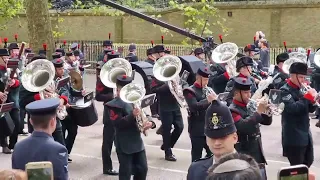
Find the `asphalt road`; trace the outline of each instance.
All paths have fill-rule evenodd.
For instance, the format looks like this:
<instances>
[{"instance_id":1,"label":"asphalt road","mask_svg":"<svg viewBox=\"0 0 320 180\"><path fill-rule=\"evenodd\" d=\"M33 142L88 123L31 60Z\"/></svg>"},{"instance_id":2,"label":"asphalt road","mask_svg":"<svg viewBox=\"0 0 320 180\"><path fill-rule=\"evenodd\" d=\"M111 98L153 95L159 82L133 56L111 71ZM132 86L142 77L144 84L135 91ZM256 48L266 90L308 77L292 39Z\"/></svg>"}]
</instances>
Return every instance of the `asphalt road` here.
<instances>
[{"instance_id":1,"label":"asphalt road","mask_svg":"<svg viewBox=\"0 0 320 180\"><path fill-rule=\"evenodd\" d=\"M83 128L79 128L78 135L71 156L73 162L69 164L69 173L71 179L81 179L86 180L97 179L114 180L119 178L103 175L102 172L101 149L102 139L102 133L103 125L102 123L103 107L101 102L95 102L99 117L99 121L90 127ZM148 180L181 180L186 179L187 171L191 161L191 154L190 152L191 146L187 131L187 126L186 111L183 110L185 127L182 135L178 141L173 151L178 160L175 162L169 162L164 160L164 153L160 148L162 141L161 136L155 134L155 130L149 131L149 135L143 138L145 144L148 160L149 171L148 172ZM281 138L281 130L280 117L274 117L272 126L261 126L264 152L268 161L267 171L268 179L272 180L276 180L278 170L279 168L289 166L287 159L282 157ZM315 160L311 169L320 178L320 129L315 127L316 120L311 120L311 127L313 135L314 144ZM0 169L10 169L11 165L11 155L0 154ZM88 90L94 90L95 86L95 75L87 75L85 79L85 85ZM115 169L118 169L118 159L114 149L113 148L112 158ZM19 139L23 139L25 137L20 136ZM156 120L157 125L161 124Z\"/></svg>"}]
</instances>

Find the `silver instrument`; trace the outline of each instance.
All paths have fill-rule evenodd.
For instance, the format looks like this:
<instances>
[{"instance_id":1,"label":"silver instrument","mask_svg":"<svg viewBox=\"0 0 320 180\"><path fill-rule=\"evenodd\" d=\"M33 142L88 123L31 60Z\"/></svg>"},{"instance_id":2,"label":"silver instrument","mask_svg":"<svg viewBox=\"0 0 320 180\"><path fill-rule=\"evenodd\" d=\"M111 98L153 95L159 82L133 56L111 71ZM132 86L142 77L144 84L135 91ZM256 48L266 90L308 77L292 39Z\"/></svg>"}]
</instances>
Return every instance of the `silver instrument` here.
<instances>
[{"instance_id":1,"label":"silver instrument","mask_svg":"<svg viewBox=\"0 0 320 180\"><path fill-rule=\"evenodd\" d=\"M314 63L313 61L314 65L316 65L319 69L320 67L320 49L315 53L314 58Z\"/></svg>"},{"instance_id":2,"label":"silver instrument","mask_svg":"<svg viewBox=\"0 0 320 180\"><path fill-rule=\"evenodd\" d=\"M237 45L235 43L227 42L217 46L212 52L211 58L213 62L217 63L218 64L226 63L226 70L231 78L237 75L236 68L236 61L235 56L236 58L239 49Z\"/></svg>"},{"instance_id":3,"label":"silver instrument","mask_svg":"<svg viewBox=\"0 0 320 180\"><path fill-rule=\"evenodd\" d=\"M269 102L269 98L268 95L261 96L263 95L262 92L266 89L267 89L270 84L278 77L280 73L279 73L274 76L270 76L266 79L260 81L258 85L258 87L254 94L252 96L247 104L247 108L251 114L257 111L257 108L260 101L265 101ZM276 115L280 112L282 113L282 112L284 108L284 104L278 107L282 109L277 109L277 108L272 105L270 105L274 107L270 108L268 108L266 112L262 113L269 116Z\"/></svg>"},{"instance_id":4,"label":"silver instrument","mask_svg":"<svg viewBox=\"0 0 320 180\"><path fill-rule=\"evenodd\" d=\"M54 80L55 74L55 69L53 63L46 59L39 59L34 61L33 61L26 66L22 74L21 78L23 87L27 90L31 92L39 92L41 99L45 99L44 92L45 91L50 93L52 95L48 98L59 98L59 96L56 92L56 88ZM57 117L61 120L65 119L67 115L66 107L64 106L59 106L57 112Z\"/></svg>"},{"instance_id":5,"label":"silver instrument","mask_svg":"<svg viewBox=\"0 0 320 180\"><path fill-rule=\"evenodd\" d=\"M155 63L153 70L154 77L160 81L163 81L168 82L168 85L171 92L174 96L179 104L181 108L187 108L188 106L183 95L183 90L182 88L179 74L182 68L182 63L180 59L176 56L171 55L167 55L158 59Z\"/></svg>"},{"instance_id":6,"label":"silver instrument","mask_svg":"<svg viewBox=\"0 0 320 180\"><path fill-rule=\"evenodd\" d=\"M204 88L203 86L203 91L206 97L210 95L211 94L217 95L216 94L212 88L207 86L207 84Z\"/></svg>"},{"instance_id":7,"label":"silver instrument","mask_svg":"<svg viewBox=\"0 0 320 180\"><path fill-rule=\"evenodd\" d=\"M132 103L136 109L137 108L141 110L141 111L140 115L136 117L137 125L141 133L142 132L146 137L147 135L147 133L145 129L144 128L145 122L149 121L148 120L146 115L141 107L141 101L145 95L146 93L146 91L143 85L138 84L134 83L132 83L125 85L120 91L120 97L124 102L128 103Z\"/></svg>"},{"instance_id":8,"label":"silver instrument","mask_svg":"<svg viewBox=\"0 0 320 180\"><path fill-rule=\"evenodd\" d=\"M114 94L115 97L116 95L116 84L117 76L122 75L132 76L132 67L130 63L126 59L120 58L113 58L105 63L102 67L100 73L100 79L102 83L106 86L110 88L113 88Z\"/></svg>"}]
</instances>

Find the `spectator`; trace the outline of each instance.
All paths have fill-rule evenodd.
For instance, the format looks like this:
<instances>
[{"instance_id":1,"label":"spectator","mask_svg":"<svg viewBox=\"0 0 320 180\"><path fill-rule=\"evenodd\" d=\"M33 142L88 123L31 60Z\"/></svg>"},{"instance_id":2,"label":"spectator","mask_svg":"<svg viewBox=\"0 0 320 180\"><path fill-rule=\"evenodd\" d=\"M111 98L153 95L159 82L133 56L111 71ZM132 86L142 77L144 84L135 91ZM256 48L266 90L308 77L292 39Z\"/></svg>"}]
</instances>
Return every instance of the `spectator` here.
<instances>
[{"instance_id":1,"label":"spectator","mask_svg":"<svg viewBox=\"0 0 320 180\"><path fill-rule=\"evenodd\" d=\"M0 180L28 180L27 173L23 172L25 171L17 170L4 170L0 171Z\"/></svg>"},{"instance_id":2,"label":"spectator","mask_svg":"<svg viewBox=\"0 0 320 180\"><path fill-rule=\"evenodd\" d=\"M251 157L247 155L237 153L233 153L223 157L209 169L208 173L209 173L207 180L262 180L262 177L260 173L259 167L256 161Z\"/></svg>"},{"instance_id":3,"label":"spectator","mask_svg":"<svg viewBox=\"0 0 320 180\"><path fill-rule=\"evenodd\" d=\"M260 51L260 59L262 63L263 68L265 68L262 70L266 71L268 71L264 69L268 69L270 66L270 51L268 47L266 46L268 46L267 41L266 39L261 39L259 43L259 47L261 48Z\"/></svg>"}]
</instances>

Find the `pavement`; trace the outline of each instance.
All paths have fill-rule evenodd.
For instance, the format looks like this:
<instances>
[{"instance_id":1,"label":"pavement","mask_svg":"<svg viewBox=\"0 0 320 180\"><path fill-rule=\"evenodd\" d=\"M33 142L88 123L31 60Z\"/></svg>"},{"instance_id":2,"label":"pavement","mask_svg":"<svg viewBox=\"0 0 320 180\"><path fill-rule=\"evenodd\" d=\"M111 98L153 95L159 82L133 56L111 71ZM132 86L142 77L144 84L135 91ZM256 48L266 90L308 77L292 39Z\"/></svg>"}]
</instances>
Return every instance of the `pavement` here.
<instances>
[{"instance_id":1,"label":"pavement","mask_svg":"<svg viewBox=\"0 0 320 180\"><path fill-rule=\"evenodd\" d=\"M71 158L73 162L69 164L69 175L70 179L79 180L114 180L118 179L117 177L107 176L102 174L102 170L101 151L103 126L102 122L103 110L102 102L95 102L96 107L99 115L99 120L93 125L89 127L79 127L78 134L74 147L71 154ZM188 138L186 111L182 109L185 127L183 133L173 149L173 152L176 156L178 160L175 162L169 162L164 160L164 153L160 148L162 141L162 136L156 135L155 130L150 130L147 137L142 136L145 144L149 169L148 172L148 180L182 180L186 179L188 168L191 162L191 146L189 136ZM263 146L265 155L268 161L267 174L269 180L277 180L277 173L280 168L289 166L287 158L282 157L281 136L281 120L279 116L274 116L272 125L268 126L261 126ZM316 174L317 177L320 177L320 129L315 127L316 120L311 119L311 130L313 134L315 158L315 160L310 170ZM11 169L11 155L0 154L0 169ZM95 75L91 74L87 74L84 80L84 84L88 91L95 89ZM119 166L117 156L115 152L115 148L113 148L112 157L114 169L118 169ZM160 122L155 120L156 124L159 126ZM20 136L19 140L25 138L25 136Z\"/></svg>"}]
</instances>

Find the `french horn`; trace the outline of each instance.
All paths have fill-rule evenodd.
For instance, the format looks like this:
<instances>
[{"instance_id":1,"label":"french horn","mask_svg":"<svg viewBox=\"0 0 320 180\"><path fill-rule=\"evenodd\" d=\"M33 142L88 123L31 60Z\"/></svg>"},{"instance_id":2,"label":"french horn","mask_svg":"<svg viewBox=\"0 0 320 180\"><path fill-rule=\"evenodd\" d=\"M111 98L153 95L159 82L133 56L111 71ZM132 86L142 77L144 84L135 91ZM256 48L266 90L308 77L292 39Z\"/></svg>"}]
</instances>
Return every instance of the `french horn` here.
<instances>
[{"instance_id":1,"label":"french horn","mask_svg":"<svg viewBox=\"0 0 320 180\"><path fill-rule=\"evenodd\" d=\"M144 97L146 93L146 91L143 85L135 83L131 83L126 85L120 90L120 97L124 102L128 103L132 103L136 109L137 108L141 110L141 111L140 115L137 117L136 118L137 125L141 133L142 132L146 137L147 135L147 133L145 129L144 130L144 125L148 120L146 115L142 109L141 106L141 101Z\"/></svg>"},{"instance_id":2,"label":"french horn","mask_svg":"<svg viewBox=\"0 0 320 180\"><path fill-rule=\"evenodd\" d=\"M26 66L22 74L21 78L23 87L27 90L31 92L39 92L41 99L45 99L46 98L44 95L44 91L50 92L51 96L48 98L59 98L59 95L55 92L56 90L54 79L55 75L55 68L53 64L53 63L46 59L39 59L34 61L33 61ZM64 106L58 106L57 116L60 120L64 120L67 115L66 107Z\"/></svg>"},{"instance_id":3,"label":"french horn","mask_svg":"<svg viewBox=\"0 0 320 180\"><path fill-rule=\"evenodd\" d=\"M160 81L163 81L168 82L168 85L171 92L176 99L179 104L181 108L187 108L188 106L183 95L183 90L182 88L179 74L182 68L182 63L180 59L176 56L170 55L165 55L157 60L154 65L153 67L153 71L154 77Z\"/></svg>"},{"instance_id":4,"label":"french horn","mask_svg":"<svg viewBox=\"0 0 320 180\"><path fill-rule=\"evenodd\" d=\"M236 58L239 49L237 45L235 43L227 42L217 46L212 52L211 57L212 61L218 64L226 63L227 64L226 69L230 77L233 77L237 75L236 68L236 61L235 56Z\"/></svg>"}]
</instances>

